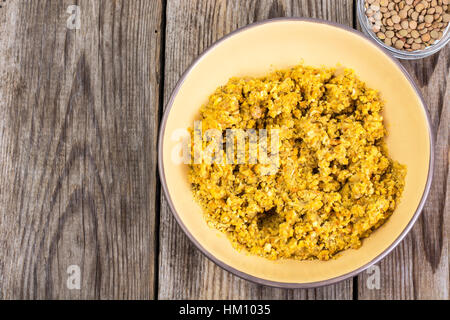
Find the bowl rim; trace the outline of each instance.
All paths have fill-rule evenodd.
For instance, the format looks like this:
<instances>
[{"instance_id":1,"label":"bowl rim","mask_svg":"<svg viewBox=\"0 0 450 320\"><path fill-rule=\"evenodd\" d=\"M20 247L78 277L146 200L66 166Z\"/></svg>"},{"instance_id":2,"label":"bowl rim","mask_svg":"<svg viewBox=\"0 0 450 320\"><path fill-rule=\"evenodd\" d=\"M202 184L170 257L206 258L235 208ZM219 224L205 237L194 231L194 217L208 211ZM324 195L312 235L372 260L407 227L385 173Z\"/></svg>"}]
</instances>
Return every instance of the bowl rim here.
<instances>
[{"instance_id":1,"label":"bowl rim","mask_svg":"<svg viewBox=\"0 0 450 320\"><path fill-rule=\"evenodd\" d=\"M255 22L239 28L217 40L198 56L183 73L174 88L164 110L160 125L157 150L158 154L158 166L160 179L164 194L170 209L177 222L192 243L211 261L223 269L243 279L257 284L287 289L314 288L334 284L355 276L377 263L392 251L404 238L417 220L421 213L429 193L433 176L434 166L434 143L432 131L432 124L429 112L420 90L404 67L385 49L377 45L370 39L362 33L348 26L338 23L319 19L302 17L279 17ZM390 244L383 252L366 264L352 271L336 277L319 281L301 283L283 282L274 281L260 278L239 270L221 261L203 247L194 237L185 225L175 208L167 187L167 183L164 171L163 154L163 145L164 135L168 117L178 92L189 74L204 57L223 42L237 34L266 24L289 21L298 22L304 22L324 24L331 26L353 33L369 43L386 55L386 57L396 64L407 79L418 96L424 110L427 124L430 144L430 155L427 179L426 185L417 209L407 225L395 241Z\"/></svg>"}]
</instances>

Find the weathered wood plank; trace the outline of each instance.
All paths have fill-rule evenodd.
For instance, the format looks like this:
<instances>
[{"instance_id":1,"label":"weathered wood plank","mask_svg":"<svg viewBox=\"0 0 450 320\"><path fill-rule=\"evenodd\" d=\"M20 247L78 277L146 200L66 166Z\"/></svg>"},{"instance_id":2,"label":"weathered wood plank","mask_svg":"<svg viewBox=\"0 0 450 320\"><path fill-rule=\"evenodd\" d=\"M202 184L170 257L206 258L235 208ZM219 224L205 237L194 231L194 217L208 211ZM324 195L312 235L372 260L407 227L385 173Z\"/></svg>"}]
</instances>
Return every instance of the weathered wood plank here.
<instances>
[{"instance_id":1,"label":"weathered wood plank","mask_svg":"<svg viewBox=\"0 0 450 320\"><path fill-rule=\"evenodd\" d=\"M379 263L380 271L380 290L368 289L366 283L370 275L363 273L359 278L359 286L358 295L360 299L449 299L449 250L448 239L450 226L448 201L449 197L449 131L450 109L450 91L449 87L450 79L449 73L450 65L450 48L448 46L438 53L425 59L411 62L401 62L415 79L422 92L429 109L432 119L435 142L435 170L429 197L421 216L409 234L394 251Z\"/></svg>"},{"instance_id":2,"label":"weathered wood plank","mask_svg":"<svg viewBox=\"0 0 450 320\"><path fill-rule=\"evenodd\" d=\"M166 11L167 15L164 100L167 102L171 92L181 74L197 56L216 40L235 29L256 21L283 16L303 16L320 18L338 22L352 26L353 10L352 1L337 1L333 0L323 1L273 1L265 0L241 1L235 0L231 1L209 0L198 1L178 0L170 0ZM329 299L352 299L352 279L333 286L308 290L282 290L256 285L240 279L216 266L201 254L190 242L178 226L169 209L166 200L162 196L161 203L159 285L158 298L163 299Z\"/></svg>"},{"instance_id":3,"label":"weathered wood plank","mask_svg":"<svg viewBox=\"0 0 450 320\"><path fill-rule=\"evenodd\" d=\"M7 1L0 10L0 202L0 299L28 298L69 299L154 298L154 289L156 174L156 144L158 116L162 1L75 1L80 8L81 26L79 30L69 29L67 23L71 14L66 10L74 1L43 0L39 1ZM67 286L67 267L77 264L81 270L81 290L69 290Z\"/></svg>"}]
</instances>

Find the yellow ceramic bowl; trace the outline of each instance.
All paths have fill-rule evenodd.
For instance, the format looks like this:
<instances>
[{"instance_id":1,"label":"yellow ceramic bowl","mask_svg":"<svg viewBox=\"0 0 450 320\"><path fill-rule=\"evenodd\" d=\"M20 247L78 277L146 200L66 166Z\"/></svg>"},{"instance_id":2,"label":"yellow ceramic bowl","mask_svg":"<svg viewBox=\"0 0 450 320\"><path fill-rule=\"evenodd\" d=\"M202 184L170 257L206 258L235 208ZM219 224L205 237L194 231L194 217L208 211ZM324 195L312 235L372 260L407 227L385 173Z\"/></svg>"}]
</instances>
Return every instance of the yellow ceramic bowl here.
<instances>
[{"instance_id":1,"label":"yellow ceramic bowl","mask_svg":"<svg viewBox=\"0 0 450 320\"><path fill-rule=\"evenodd\" d=\"M270 20L250 25L232 33L216 43L200 56L181 78L174 91L164 114L159 139L159 166L162 183L168 202L177 221L188 236L206 256L225 269L246 279L263 284L289 288L302 287L311 287L333 283L355 275L381 259L395 247L411 228L420 213L428 193L432 172L433 159L430 123L426 108L418 90L406 71L382 49L359 33L346 27L317 20L284 18ZM387 142L391 157L408 167L406 183L401 202L389 220L366 239L360 249L344 251L338 259L327 261L305 261L285 260L273 261L234 250L226 236L206 225L201 209L193 199L187 176L187 165L174 163L171 158L180 142L177 138L177 129L192 127L200 107L217 87L226 83L231 76L260 76L276 69L293 66L302 62L314 66L335 66L339 64L354 69L356 73L367 85L380 91L385 102L384 120L389 132Z\"/></svg>"}]
</instances>

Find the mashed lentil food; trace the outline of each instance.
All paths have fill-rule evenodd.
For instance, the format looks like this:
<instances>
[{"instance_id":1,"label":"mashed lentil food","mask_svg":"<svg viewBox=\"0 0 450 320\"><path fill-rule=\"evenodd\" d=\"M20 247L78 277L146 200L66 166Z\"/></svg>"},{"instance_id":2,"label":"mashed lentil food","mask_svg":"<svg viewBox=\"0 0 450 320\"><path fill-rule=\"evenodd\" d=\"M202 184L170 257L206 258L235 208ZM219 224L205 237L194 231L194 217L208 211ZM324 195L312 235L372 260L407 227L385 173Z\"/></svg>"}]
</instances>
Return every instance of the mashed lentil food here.
<instances>
[{"instance_id":1,"label":"mashed lentil food","mask_svg":"<svg viewBox=\"0 0 450 320\"><path fill-rule=\"evenodd\" d=\"M288 258L302 260L318 259L327 260L343 250L350 248L360 248L362 239L383 224L394 211L403 191L406 168L390 158L384 140L386 133L381 112L384 105L377 91L368 87L350 69L318 68L302 65L285 70L277 71L260 78L231 78L226 85L217 88L200 111L203 132L208 129L279 129L279 167L275 174L261 175L261 163L252 164L212 163L191 164L189 176L195 198L202 207L207 221L210 226L226 233L235 248L271 259Z\"/></svg>"}]
</instances>

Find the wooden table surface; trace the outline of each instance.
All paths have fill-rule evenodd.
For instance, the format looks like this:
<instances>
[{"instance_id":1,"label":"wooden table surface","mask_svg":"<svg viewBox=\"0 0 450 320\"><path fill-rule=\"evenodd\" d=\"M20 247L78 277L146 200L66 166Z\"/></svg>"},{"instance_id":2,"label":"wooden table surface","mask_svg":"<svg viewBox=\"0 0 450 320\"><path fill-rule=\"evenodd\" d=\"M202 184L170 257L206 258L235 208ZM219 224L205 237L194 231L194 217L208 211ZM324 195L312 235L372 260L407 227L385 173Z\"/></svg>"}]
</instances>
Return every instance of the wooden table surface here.
<instances>
[{"instance_id":1,"label":"wooden table surface","mask_svg":"<svg viewBox=\"0 0 450 320\"><path fill-rule=\"evenodd\" d=\"M378 268L334 285L309 290L285 290L261 286L242 280L223 270L207 259L193 246L177 225L162 193L157 171L157 133L164 106L181 74L197 56L215 41L235 29L268 18L291 16L321 18L357 28L355 2L343 0L128 0L70 0L6 0L0 9L0 299L323 299L449 299L449 225L448 194L450 92L449 88L450 46L431 57L413 62L402 62L421 88L431 114L436 142L434 175L430 195L422 214L412 230L396 249L378 264ZM81 267L80 290L66 285L73 265ZM380 289L367 286L378 269L380 273ZM80 29L74 29L77 11L69 7L75 3L79 7Z\"/></svg>"}]
</instances>

